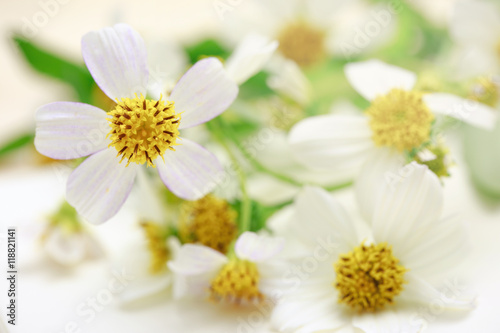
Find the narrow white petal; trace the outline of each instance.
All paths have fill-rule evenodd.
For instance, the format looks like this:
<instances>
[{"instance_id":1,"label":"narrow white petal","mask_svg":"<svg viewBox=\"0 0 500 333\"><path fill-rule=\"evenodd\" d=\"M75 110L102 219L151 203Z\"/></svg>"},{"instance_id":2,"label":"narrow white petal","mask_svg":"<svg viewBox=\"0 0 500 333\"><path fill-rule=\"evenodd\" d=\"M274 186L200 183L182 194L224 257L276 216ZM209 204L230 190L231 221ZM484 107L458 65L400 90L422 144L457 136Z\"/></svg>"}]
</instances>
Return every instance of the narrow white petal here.
<instances>
[{"instance_id":1,"label":"narrow white petal","mask_svg":"<svg viewBox=\"0 0 500 333\"><path fill-rule=\"evenodd\" d=\"M111 99L122 98L132 98L137 94L141 94L146 95L146 91L149 77L147 63L147 56L145 44L141 36L129 26L125 24L116 24L118 25L87 33L82 39L82 54L85 62L94 79L99 86Z\"/></svg>"},{"instance_id":2,"label":"narrow white petal","mask_svg":"<svg viewBox=\"0 0 500 333\"><path fill-rule=\"evenodd\" d=\"M311 244L311 250L321 246L330 256L334 257L340 253L349 251L354 247L358 245L358 239L352 221L342 206L327 192L321 188L317 187L306 186L299 194L295 201L295 206L298 218L293 220L294 223L290 226L295 232L297 236L307 244Z\"/></svg>"},{"instance_id":3,"label":"narrow white petal","mask_svg":"<svg viewBox=\"0 0 500 333\"><path fill-rule=\"evenodd\" d=\"M400 260L411 269L412 272L425 276L427 280L442 279L442 277L448 274L463 261L466 256L469 249L466 230L457 216L451 216L437 222L430 228L419 234L412 235L412 238L407 240L410 250L406 253L399 256Z\"/></svg>"},{"instance_id":4,"label":"narrow white petal","mask_svg":"<svg viewBox=\"0 0 500 333\"><path fill-rule=\"evenodd\" d=\"M116 157L117 151L113 148L109 148L94 154L88 158L76 169L71 174L68 179L67 186L67 200L78 212L81 215L91 223L97 224L105 222L117 213L127 198L132 188L137 171L138 165L132 162L127 168L125 162L119 163L119 157Z\"/></svg>"},{"instance_id":5,"label":"narrow white petal","mask_svg":"<svg viewBox=\"0 0 500 333\"><path fill-rule=\"evenodd\" d=\"M476 101L462 98L452 94L442 93L432 93L424 95L424 101L432 112L449 116L470 124L474 126L492 130L495 125L498 115L497 110Z\"/></svg>"},{"instance_id":6,"label":"narrow white petal","mask_svg":"<svg viewBox=\"0 0 500 333\"><path fill-rule=\"evenodd\" d=\"M464 292L463 285L456 285L454 281L447 281L447 287L445 284L445 290L440 291L417 275L410 272L405 273L405 279L408 283L404 285L404 290L398 298L407 302L428 305L437 302L443 307L447 309L464 310L472 310L475 306L475 297L472 297Z\"/></svg>"},{"instance_id":7,"label":"narrow white petal","mask_svg":"<svg viewBox=\"0 0 500 333\"><path fill-rule=\"evenodd\" d=\"M183 112L179 128L180 129L192 127L203 123L217 116L227 109L234 101L238 93L238 87L234 81L229 78L220 61L215 58L207 58L199 61L188 70L175 86L170 97L175 104L176 112Z\"/></svg>"},{"instance_id":8,"label":"narrow white petal","mask_svg":"<svg viewBox=\"0 0 500 333\"><path fill-rule=\"evenodd\" d=\"M273 237L265 235L259 235L253 232L245 232L237 239L235 246L235 253L239 258L248 260L254 262L259 262L267 260L273 257L283 250L286 241L280 237Z\"/></svg>"},{"instance_id":9,"label":"narrow white petal","mask_svg":"<svg viewBox=\"0 0 500 333\"><path fill-rule=\"evenodd\" d=\"M366 221L372 221L380 191L384 182L391 177L398 177L398 173L405 164L404 157L396 151L388 148L378 148L367 159L363 165L356 180L355 187L356 196L360 210Z\"/></svg>"},{"instance_id":10,"label":"narrow white petal","mask_svg":"<svg viewBox=\"0 0 500 333\"><path fill-rule=\"evenodd\" d=\"M427 166L412 162L390 177L386 177L379 194L379 199L376 204L372 222L374 238L376 242L387 242L392 245L396 256L409 250L408 240L421 230L425 230L433 223L439 220L443 205L443 193L441 185L436 175L429 170Z\"/></svg>"},{"instance_id":11,"label":"narrow white petal","mask_svg":"<svg viewBox=\"0 0 500 333\"><path fill-rule=\"evenodd\" d=\"M387 64L379 60L370 60L362 62L346 64L345 71L346 77L355 90L366 99L371 101L377 96L386 94L391 90L395 88L406 90L411 90L415 85L417 78L415 73L399 67Z\"/></svg>"},{"instance_id":12,"label":"narrow white petal","mask_svg":"<svg viewBox=\"0 0 500 333\"><path fill-rule=\"evenodd\" d=\"M106 136L110 130L109 123L106 119L106 112L93 106L81 103L67 102L55 102L43 106L38 109L36 113L36 136L34 142L36 149L42 154L55 159L72 159L87 156L103 149L110 143Z\"/></svg>"},{"instance_id":13,"label":"narrow white petal","mask_svg":"<svg viewBox=\"0 0 500 333\"><path fill-rule=\"evenodd\" d=\"M323 115L308 118L301 121L294 126L289 134L288 140L291 147L292 153L297 162L311 168L318 169L338 170L343 169L359 169L364 161L367 155L374 147L372 139L372 132L369 126L367 118L361 115Z\"/></svg>"},{"instance_id":14,"label":"narrow white petal","mask_svg":"<svg viewBox=\"0 0 500 333\"><path fill-rule=\"evenodd\" d=\"M413 313L399 311L385 310L385 311L374 313L369 313L361 315L355 315L353 318L353 325L367 333L399 333L403 332L408 333L420 333L423 327L423 322L414 318Z\"/></svg>"},{"instance_id":15,"label":"narrow white petal","mask_svg":"<svg viewBox=\"0 0 500 333\"><path fill-rule=\"evenodd\" d=\"M165 163L160 156L156 159L155 164L158 170L160 177L166 186L177 196L187 200L197 200L213 190L224 171L220 163L214 155L201 146L187 139L182 139L181 145L175 147L175 151L168 151L163 155Z\"/></svg>"},{"instance_id":16,"label":"narrow white petal","mask_svg":"<svg viewBox=\"0 0 500 333\"><path fill-rule=\"evenodd\" d=\"M303 105L309 102L312 91L311 85L308 79L297 64L293 61L282 57L275 56L269 66L270 76L268 79L267 83L269 87L290 98L300 104Z\"/></svg>"},{"instance_id":17,"label":"narrow white petal","mask_svg":"<svg viewBox=\"0 0 500 333\"><path fill-rule=\"evenodd\" d=\"M226 61L225 66L228 76L239 85L243 83L248 79L260 71L278 47L278 42L269 40L267 37L255 34L251 34L246 36L229 58Z\"/></svg>"},{"instance_id":18,"label":"narrow white petal","mask_svg":"<svg viewBox=\"0 0 500 333\"><path fill-rule=\"evenodd\" d=\"M192 244L186 244L181 247L177 254L176 258L168 263L168 267L177 274L188 276L201 274L220 269L228 260L226 256L217 251L205 246Z\"/></svg>"}]
</instances>

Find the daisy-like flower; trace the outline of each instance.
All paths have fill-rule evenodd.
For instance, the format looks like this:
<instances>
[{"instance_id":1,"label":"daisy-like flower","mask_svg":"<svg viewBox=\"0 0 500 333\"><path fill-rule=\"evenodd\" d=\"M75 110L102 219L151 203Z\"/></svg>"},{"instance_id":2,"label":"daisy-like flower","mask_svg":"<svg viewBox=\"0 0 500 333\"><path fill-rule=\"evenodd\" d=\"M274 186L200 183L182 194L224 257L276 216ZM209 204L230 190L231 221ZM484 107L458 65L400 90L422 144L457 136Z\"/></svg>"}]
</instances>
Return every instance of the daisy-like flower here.
<instances>
[{"instance_id":1,"label":"daisy-like flower","mask_svg":"<svg viewBox=\"0 0 500 333\"><path fill-rule=\"evenodd\" d=\"M457 74L462 77L489 76L493 74L500 74L500 8L497 3L490 1L465 1L457 1L450 22L450 32L458 47L458 56L460 60L456 70Z\"/></svg>"},{"instance_id":2,"label":"daisy-like flower","mask_svg":"<svg viewBox=\"0 0 500 333\"><path fill-rule=\"evenodd\" d=\"M194 142L181 138L179 130L197 126L217 116L229 107L237 96L238 87L228 76L219 60L212 58L200 60L179 80L168 98L148 98L149 75L145 45L139 34L126 24L119 24L113 27L89 33L82 38L82 51L85 62L97 84L106 94L117 103L114 109L107 113L95 107L81 103L61 102L52 103L41 107L36 114L37 123L35 143L38 152L55 159L72 159L91 155L69 176L67 187L67 200L84 217L94 223L102 223L115 215L128 197L138 170L141 165L156 167L161 179L170 190L179 197L191 200L199 199L216 186L215 177L223 170L215 156Z\"/></svg>"},{"instance_id":3,"label":"daisy-like flower","mask_svg":"<svg viewBox=\"0 0 500 333\"><path fill-rule=\"evenodd\" d=\"M231 28L224 31L229 40L240 40L242 32L257 31L261 34L276 39L279 43L278 50L281 56L294 62L301 67L308 67L319 63L330 56L346 56L365 51L376 45L380 45L392 31L391 14L387 8L378 8L363 0L348 1L329 0L292 0L284 7L281 1L269 0L242 4L246 7L238 11L224 13L224 19ZM368 38L363 30L369 21L380 26L379 35ZM352 43L359 40L359 43Z\"/></svg>"},{"instance_id":4,"label":"daisy-like flower","mask_svg":"<svg viewBox=\"0 0 500 333\"><path fill-rule=\"evenodd\" d=\"M295 286L278 303L272 317L273 326L282 332L329 332L352 331L368 333L395 332L420 333L425 321L425 312L418 312L436 302L446 309L470 309L474 302L466 296L462 286L457 290L441 290L452 269L463 260L463 248L465 233L454 218L441 218L443 195L439 180L427 167L412 161L410 174L394 187L386 183L374 190L373 184L365 183L365 191L373 195L360 203L360 208L369 224L348 214L340 203L320 188L306 187L297 197L286 228L289 239L296 244L295 248L310 249L305 252L296 252ZM329 246L317 251L318 244L328 242Z\"/></svg>"},{"instance_id":5,"label":"daisy-like flower","mask_svg":"<svg viewBox=\"0 0 500 333\"><path fill-rule=\"evenodd\" d=\"M206 297L214 301L240 305L254 304L264 301L268 296L272 296L272 292L281 276L280 265L281 261L277 257L284 245L284 239L261 235L250 232L245 232L237 240L234 246L234 252L226 255L208 247L200 245L188 244L182 246L175 260L169 262L168 266L175 273L174 298L187 297Z\"/></svg>"},{"instance_id":6,"label":"daisy-like flower","mask_svg":"<svg viewBox=\"0 0 500 333\"><path fill-rule=\"evenodd\" d=\"M87 259L97 258L103 255L103 250L101 246L94 237L81 223L75 210L68 203L64 202L57 213L51 216L48 225L41 236L41 243L44 251L51 260L63 266L74 266Z\"/></svg>"},{"instance_id":7,"label":"daisy-like flower","mask_svg":"<svg viewBox=\"0 0 500 333\"><path fill-rule=\"evenodd\" d=\"M297 160L309 167L321 169L358 169L373 154L381 151L385 148L404 156L414 156L427 148L433 153L439 155L443 148L434 146L438 143L432 129L437 115L447 115L475 126L490 129L494 126L497 114L494 109L476 101L465 99L446 93L422 93L414 88L417 77L410 71L375 60L370 60L365 62L353 63L346 66L345 71L348 80L357 92L372 103L363 115L325 115L308 118L297 123L289 133L289 142Z\"/></svg>"}]
</instances>

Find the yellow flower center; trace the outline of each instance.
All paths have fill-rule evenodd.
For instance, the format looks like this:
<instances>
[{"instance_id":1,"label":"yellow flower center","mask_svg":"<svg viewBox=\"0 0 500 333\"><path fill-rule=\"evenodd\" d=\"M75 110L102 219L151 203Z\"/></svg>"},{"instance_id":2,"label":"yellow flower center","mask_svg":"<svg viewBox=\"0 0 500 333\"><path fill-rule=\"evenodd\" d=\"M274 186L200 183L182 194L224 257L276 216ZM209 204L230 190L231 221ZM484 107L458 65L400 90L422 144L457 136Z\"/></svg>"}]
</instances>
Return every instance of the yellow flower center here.
<instances>
[{"instance_id":1,"label":"yellow flower center","mask_svg":"<svg viewBox=\"0 0 500 333\"><path fill-rule=\"evenodd\" d=\"M472 91L469 97L471 99L490 106L492 107L496 107L500 101L500 90L498 84L491 79L492 78L483 77L478 80L478 82L474 84Z\"/></svg>"},{"instance_id":2,"label":"yellow flower center","mask_svg":"<svg viewBox=\"0 0 500 333\"><path fill-rule=\"evenodd\" d=\"M142 222L140 225L144 231L147 241L148 245L148 249L150 253L150 271L152 274L156 274L160 273L166 269L166 264L170 257L170 252L167 246L166 241L168 236L168 232L165 228L158 224L150 222Z\"/></svg>"},{"instance_id":3,"label":"yellow flower center","mask_svg":"<svg viewBox=\"0 0 500 333\"><path fill-rule=\"evenodd\" d=\"M375 245L365 246L363 243L351 252L339 256L338 261L333 265L336 273L336 280L334 284L339 293L339 303L345 303L353 309L359 312L373 312L381 309L388 304L392 304L394 299L403 289L405 268L399 264L399 260L392 255L392 249L386 243L382 243Z\"/></svg>"},{"instance_id":4,"label":"yellow flower center","mask_svg":"<svg viewBox=\"0 0 500 333\"><path fill-rule=\"evenodd\" d=\"M422 94L414 91L407 91L399 89L393 89L388 94L376 97L372 102L366 112L370 119L370 126L373 132L373 140L377 146L386 146L395 148L400 151L409 151L420 146L430 139L431 127L434 117L422 99Z\"/></svg>"},{"instance_id":5,"label":"yellow flower center","mask_svg":"<svg viewBox=\"0 0 500 333\"><path fill-rule=\"evenodd\" d=\"M118 156L122 155L121 162L125 158L129 159L127 165L131 162L139 164L147 163L148 166L154 166L154 160L159 156L163 156L166 150L176 150L172 147L177 145L176 140L179 136L178 128L180 120L180 115L175 113L174 103L160 100L159 101L146 99L142 96L131 99L125 98L117 101L115 109L110 112L112 119L109 119L111 130L108 135L113 142L109 145L115 147L118 153Z\"/></svg>"},{"instance_id":6,"label":"yellow flower center","mask_svg":"<svg viewBox=\"0 0 500 333\"><path fill-rule=\"evenodd\" d=\"M304 67L309 66L318 62L324 58L326 53L325 46L325 31L312 25L307 22L300 20L301 21L292 22L285 26L279 33L277 38L279 42L279 49L284 56L296 62L300 66Z\"/></svg>"},{"instance_id":7,"label":"yellow flower center","mask_svg":"<svg viewBox=\"0 0 500 333\"><path fill-rule=\"evenodd\" d=\"M237 226L235 222L237 217L236 213L225 200L219 199L211 195L208 195L203 198L192 202L185 201L181 207L180 224L179 230L182 241L186 243L196 243L204 245L225 254L237 235Z\"/></svg>"},{"instance_id":8,"label":"yellow flower center","mask_svg":"<svg viewBox=\"0 0 500 333\"><path fill-rule=\"evenodd\" d=\"M264 295L259 291L258 286L260 278L260 275L255 264L248 261L235 259L227 263L221 270L216 277L212 280L210 288L210 299L214 301L224 301L240 305L243 304L257 303L264 300Z\"/></svg>"}]
</instances>

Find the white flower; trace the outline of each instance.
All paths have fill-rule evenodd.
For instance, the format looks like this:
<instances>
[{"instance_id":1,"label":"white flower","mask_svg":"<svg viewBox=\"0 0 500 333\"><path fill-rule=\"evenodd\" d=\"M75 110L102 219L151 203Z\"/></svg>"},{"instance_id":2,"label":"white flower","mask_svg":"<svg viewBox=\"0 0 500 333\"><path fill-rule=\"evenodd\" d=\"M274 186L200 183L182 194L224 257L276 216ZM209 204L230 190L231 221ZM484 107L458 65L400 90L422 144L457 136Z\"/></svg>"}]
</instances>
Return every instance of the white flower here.
<instances>
[{"instance_id":1,"label":"white flower","mask_svg":"<svg viewBox=\"0 0 500 333\"><path fill-rule=\"evenodd\" d=\"M366 51L385 42L394 30L394 14L387 8L374 6L363 0L353 0L348 2L340 0L329 0L289 1L285 7L282 1L272 0L265 0L241 4L242 8L235 10L220 13L228 28L222 31L228 40L233 42L241 39L241 35L253 31L277 40L280 44L279 51L281 56L294 62L302 67L307 67L318 63L328 56L337 56L346 57ZM375 24L379 30L375 37L371 32L369 37L366 32L369 23Z\"/></svg>"},{"instance_id":2,"label":"white flower","mask_svg":"<svg viewBox=\"0 0 500 333\"><path fill-rule=\"evenodd\" d=\"M469 77L483 75L500 74L500 8L497 3L490 1L457 1L454 10L450 24L450 33L459 48L459 55L461 62L457 69L463 77Z\"/></svg>"},{"instance_id":3,"label":"white flower","mask_svg":"<svg viewBox=\"0 0 500 333\"><path fill-rule=\"evenodd\" d=\"M137 32L124 23L84 35L82 41L82 51L85 62L97 84L109 97L117 102L117 106L108 114L97 108L86 104L65 102L52 103L39 108L36 115L37 123L35 145L40 153L55 159L72 159L90 155L69 177L67 185L67 199L81 215L93 223L103 223L117 213L127 198L141 163L157 167L160 177L168 188L179 197L194 200L211 191L216 185L216 176L223 170L215 156L194 142L179 137L179 131L201 124L219 115L232 104L238 93L238 87L227 75L220 61L214 58L203 59L195 64L178 82L168 99L147 99L149 76L146 51L144 42Z\"/></svg>"},{"instance_id":4,"label":"white flower","mask_svg":"<svg viewBox=\"0 0 500 333\"><path fill-rule=\"evenodd\" d=\"M465 232L454 218L442 218L443 193L438 178L425 167L414 162L409 165L411 171L397 184L383 183L375 192L371 184L365 184L365 191L372 194L360 202L360 207L368 223L350 216L339 203L321 188L307 187L296 198L294 212L286 215L289 219L286 231L295 248L309 249L304 253L296 252L297 267L304 269L295 275L296 286L280 300L273 313L272 321L275 328L284 332L333 332L356 329L365 333L398 332L416 333L421 331L426 319L420 310L438 300L443 309L470 309L474 302L461 290L440 290L454 267L463 260Z\"/></svg>"},{"instance_id":5,"label":"white flower","mask_svg":"<svg viewBox=\"0 0 500 333\"><path fill-rule=\"evenodd\" d=\"M49 226L47 230L44 232L42 242L43 249L50 259L59 264L65 266L74 266L82 262L87 259L97 258L103 255L103 251L101 246L87 230L67 230L64 228L56 226Z\"/></svg>"},{"instance_id":6,"label":"white flower","mask_svg":"<svg viewBox=\"0 0 500 333\"><path fill-rule=\"evenodd\" d=\"M174 298L189 297L208 297L212 300L238 304L251 304L263 301L266 297L270 297L281 275L281 262L277 257L284 245L284 239L260 235L250 232L244 232L235 243L234 253L227 256L206 246L189 244L182 246L175 260L171 261L168 265L175 275Z\"/></svg>"},{"instance_id":7,"label":"white flower","mask_svg":"<svg viewBox=\"0 0 500 333\"><path fill-rule=\"evenodd\" d=\"M414 89L417 78L415 74L407 70L386 64L378 60L370 60L365 62L353 63L346 66L345 71L347 78L353 87L365 98L370 101L371 105L364 115L325 115L308 118L296 124L289 134L289 142L297 160L307 166L319 169L358 169L372 153L380 152L382 147L401 153L420 149L431 141L431 128L436 115L445 115L453 117L475 126L491 129L495 125L496 115L494 109L478 102L445 93L436 93L422 94Z\"/></svg>"}]
</instances>

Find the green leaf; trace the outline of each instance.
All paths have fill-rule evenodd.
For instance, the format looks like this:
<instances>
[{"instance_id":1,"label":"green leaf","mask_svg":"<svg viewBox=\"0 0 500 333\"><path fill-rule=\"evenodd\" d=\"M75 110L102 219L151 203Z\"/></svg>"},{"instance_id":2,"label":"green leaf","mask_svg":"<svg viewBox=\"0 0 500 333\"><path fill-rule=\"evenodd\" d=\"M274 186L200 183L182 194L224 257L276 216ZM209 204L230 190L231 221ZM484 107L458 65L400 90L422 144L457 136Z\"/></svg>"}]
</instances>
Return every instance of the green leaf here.
<instances>
[{"instance_id":1,"label":"green leaf","mask_svg":"<svg viewBox=\"0 0 500 333\"><path fill-rule=\"evenodd\" d=\"M13 39L23 55L32 68L38 72L69 84L73 87L81 102L88 103L92 103L92 93L94 86L94 81L86 67L82 65L73 63L60 57L41 47L32 43L31 41L20 36L14 36Z\"/></svg>"},{"instance_id":2,"label":"green leaf","mask_svg":"<svg viewBox=\"0 0 500 333\"><path fill-rule=\"evenodd\" d=\"M208 39L194 45L188 46L185 49L192 64L196 63L197 61L206 57L212 56L217 57L224 59L229 55L229 52L215 40L211 39Z\"/></svg>"},{"instance_id":3,"label":"green leaf","mask_svg":"<svg viewBox=\"0 0 500 333\"><path fill-rule=\"evenodd\" d=\"M32 144L34 139L35 135L34 133L27 133L29 134L24 134L12 140L4 145L0 147L0 158L3 157L9 153L21 148L29 144Z\"/></svg>"},{"instance_id":4,"label":"green leaf","mask_svg":"<svg viewBox=\"0 0 500 333\"><path fill-rule=\"evenodd\" d=\"M271 96L275 93L267 86L267 81L269 74L265 72L259 72L244 83L240 87L239 97L245 99L253 99L267 97Z\"/></svg>"}]
</instances>

